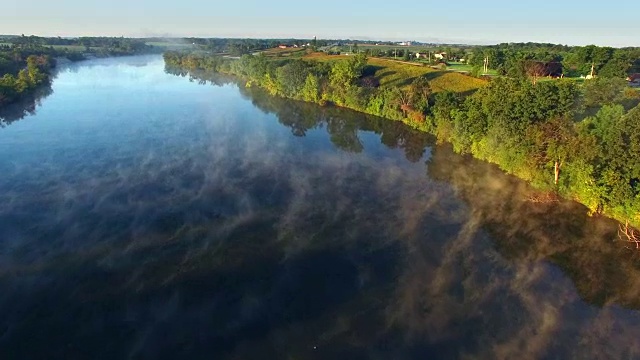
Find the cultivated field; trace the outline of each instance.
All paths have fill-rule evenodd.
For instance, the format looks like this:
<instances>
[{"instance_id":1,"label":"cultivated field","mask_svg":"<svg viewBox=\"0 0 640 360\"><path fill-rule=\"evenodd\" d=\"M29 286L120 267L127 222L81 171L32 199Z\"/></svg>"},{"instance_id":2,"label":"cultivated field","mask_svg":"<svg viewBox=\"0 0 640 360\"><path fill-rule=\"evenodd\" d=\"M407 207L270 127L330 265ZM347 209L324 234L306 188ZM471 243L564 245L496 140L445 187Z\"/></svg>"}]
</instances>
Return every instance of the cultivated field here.
<instances>
[{"instance_id":1,"label":"cultivated field","mask_svg":"<svg viewBox=\"0 0 640 360\"><path fill-rule=\"evenodd\" d=\"M408 63L385 59L380 58L370 57L367 63L375 68L375 77L379 79L381 86L385 87L389 86L400 87L404 87L410 85L415 78L422 76L426 76L430 83L433 92L452 91L460 93L469 93L487 84L487 81L451 71L437 70L420 63ZM316 61L336 61L342 59L346 59L350 57L345 55L328 55L321 53L312 53L303 58Z\"/></svg>"}]
</instances>

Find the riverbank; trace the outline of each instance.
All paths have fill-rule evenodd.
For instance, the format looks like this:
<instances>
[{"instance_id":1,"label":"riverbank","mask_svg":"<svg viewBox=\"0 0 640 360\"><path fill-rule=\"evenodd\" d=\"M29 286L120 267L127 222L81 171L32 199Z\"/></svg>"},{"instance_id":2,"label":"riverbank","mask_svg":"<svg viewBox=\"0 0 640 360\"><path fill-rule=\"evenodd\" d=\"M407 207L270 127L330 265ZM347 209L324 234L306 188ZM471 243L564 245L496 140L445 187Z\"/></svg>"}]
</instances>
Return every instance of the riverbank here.
<instances>
[{"instance_id":1,"label":"riverbank","mask_svg":"<svg viewBox=\"0 0 640 360\"><path fill-rule=\"evenodd\" d=\"M57 69L78 62L102 58L143 55L160 54L152 49L145 53L131 52L109 52L92 50L87 52L71 51L60 51L50 48L16 48L6 47L0 49L0 61L4 61L0 67L0 110L8 106L31 98L40 97L37 93L47 93L46 88L50 86Z\"/></svg>"},{"instance_id":2,"label":"riverbank","mask_svg":"<svg viewBox=\"0 0 640 360\"><path fill-rule=\"evenodd\" d=\"M452 91L447 87L435 89L431 86L437 79L425 74L383 85L380 69L360 55L329 62L306 60L271 60L258 56L244 56L238 61L213 56L173 53L165 53L165 64L188 70L212 71L238 76L249 86L260 86L273 95L325 105L330 104L402 122L418 130L434 134L440 142L451 142L456 152L496 164L504 171L527 181L540 190L583 203L594 214L602 214L636 226L640 225L640 124L640 109L636 108L637 99L624 97L615 79L601 79L582 87L573 82L559 80L534 84L525 80L499 78L476 90L463 92ZM595 115L586 117L586 109Z\"/></svg>"}]
</instances>

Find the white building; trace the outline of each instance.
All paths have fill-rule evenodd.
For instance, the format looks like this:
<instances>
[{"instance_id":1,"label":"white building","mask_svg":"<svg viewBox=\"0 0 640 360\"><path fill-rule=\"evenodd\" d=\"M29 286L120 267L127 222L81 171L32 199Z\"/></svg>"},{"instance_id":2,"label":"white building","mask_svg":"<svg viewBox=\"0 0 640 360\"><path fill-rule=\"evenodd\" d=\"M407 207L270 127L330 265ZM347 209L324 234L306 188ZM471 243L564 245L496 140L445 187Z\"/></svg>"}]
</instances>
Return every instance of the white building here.
<instances>
[{"instance_id":1,"label":"white building","mask_svg":"<svg viewBox=\"0 0 640 360\"><path fill-rule=\"evenodd\" d=\"M447 55L447 53L446 52L442 52L440 53L435 53L434 55L435 59L440 60L446 59Z\"/></svg>"}]
</instances>

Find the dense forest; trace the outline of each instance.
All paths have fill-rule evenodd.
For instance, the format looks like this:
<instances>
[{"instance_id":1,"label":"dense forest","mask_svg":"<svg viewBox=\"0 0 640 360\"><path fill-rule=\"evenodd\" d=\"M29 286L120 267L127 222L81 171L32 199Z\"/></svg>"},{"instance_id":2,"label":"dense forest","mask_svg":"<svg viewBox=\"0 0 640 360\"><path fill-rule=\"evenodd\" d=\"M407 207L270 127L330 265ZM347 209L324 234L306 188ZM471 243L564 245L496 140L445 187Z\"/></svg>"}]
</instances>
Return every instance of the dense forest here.
<instances>
[{"instance_id":1,"label":"dense forest","mask_svg":"<svg viewBox=\"0 0 640 360\"><path fill-rule=\"evenodd\" d=\"M466 95L445 91L433 92L426 77L410 79L405 87L380 87L364 54L330 62L322 62L300 59L268 59L263 56L244 55L238 60L209 55L168 52L164 56L166 65L191 71L202 70L236 75L246 80L246 85L263 87L272 95L321 104L332 104L407 123L415 128L434 134L439 141L452 143L456 152L469 154L498 165L507 172L529 181L538 188L579 201L589 207L593 213L603 213L623 221L640 225L640 110L637 90L628 88L624 79L599 77L581 85L569 80L544 81L535 83L522 78L499 77L475 93Z\"/></svg>"}]
</instances>

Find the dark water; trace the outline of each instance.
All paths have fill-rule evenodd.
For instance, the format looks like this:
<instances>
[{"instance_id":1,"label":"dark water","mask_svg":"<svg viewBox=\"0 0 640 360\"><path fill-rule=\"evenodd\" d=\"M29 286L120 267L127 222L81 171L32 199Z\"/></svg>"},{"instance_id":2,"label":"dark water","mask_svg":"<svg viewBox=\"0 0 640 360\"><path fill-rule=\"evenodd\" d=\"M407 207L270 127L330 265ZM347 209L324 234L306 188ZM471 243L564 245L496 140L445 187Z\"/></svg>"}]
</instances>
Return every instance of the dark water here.
<instances>
[{"instance_id":1,"label":"dark water","mask_svg":"<svg viewBox=\"0 0 640 360\"><path fill-rule=\"evenodd\" d=\"M6 116L0 137L0 359L455 359L499 359L640 358L640 266L637 255L616 239L617 224L605 219L588 217L585 208L570 202L539 203L528 201L534 193L526 185L488 165L455 154L446 146L436 146L431 138L395 122L273 98L218 77L197 80L165 73L160 56L88 61L62 70L37 107L32 102Z\"/></svg>"}]
</instances>

